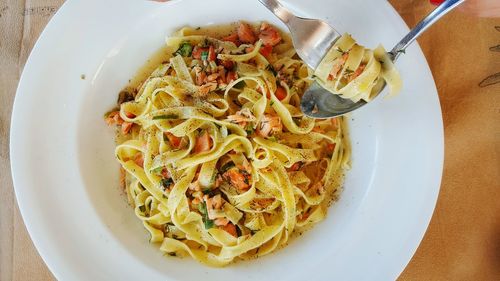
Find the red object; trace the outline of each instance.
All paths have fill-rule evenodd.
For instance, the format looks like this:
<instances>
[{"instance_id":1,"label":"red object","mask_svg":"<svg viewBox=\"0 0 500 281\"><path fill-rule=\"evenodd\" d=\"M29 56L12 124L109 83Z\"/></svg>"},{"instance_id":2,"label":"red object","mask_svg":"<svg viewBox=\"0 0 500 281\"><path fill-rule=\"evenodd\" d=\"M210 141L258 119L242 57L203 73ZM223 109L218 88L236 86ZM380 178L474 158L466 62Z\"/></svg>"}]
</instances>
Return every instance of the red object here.
<instances>
[{"instance_id":1,"label":"red object","mask_svg":"<svg viewBox=\"0 0 500 281\"><path fill-rule=\"evenodd\" d=\"M430 3L434 5L438 5L442 4L445 0L430 0Z\"/></svg>"},{"instance_id":2,"label":"red object","mask_svg":"<svg viewBox=\"0 0 500 281\"><path fill-rule=\"evenodd\" d=\"M229 71L227 74L226 79L226 83L228 83L228 84L232 82L237 79L238 79L237 74L235 71Z\"/></svg>"},{"instance_id":3,"label":"red object","mask_svg":"<svg viewBox=\"0 0 500 281\"><path fill-rule=\"evenodd\" d=\"M179 148L181 143L181 141L182 139L168 132L166 133L165 133L171 145L175 148Z\"/></svg>"},{"instance_id":4,"label":"red object","mask_svg":"<svg viewBox=\"0 0 500 281\"><path fill-rule=\"evenodd\" d=\"M232 70L234 67L234 63L232 61L228 60L219 60L219 65L223 65L227 70Z\"/></svg>"},{"instance_id":5,"label":"red object","mask_svg":"<svg viewBox=\"0 0 500 281\"><path fill-rule=\"evenodd\" d=\"M270 25L265 22L261 24L259 37L263 42L264 45L269 45L274 46L280 43L282 39L281 36L277 30Z\"/></svg>"},{"instance_id":6,"label":"red object","mask_svg":"<svg viewBox=\"0 0 500 281\"><path fill-rule=\"evenodd\" d=\"M204 52L208 52L209 50L209 48L204 48L196 46L196 48L195 46L192 53L192 57L195 59L201 59L202 53Z\"/></svg>"},{"instance_id":7,"label":"red object","mask_svg":"<svg viewBox=\"0 0 500 281\"><path fill-rule=\"evenodd\" d=\"M283 100L287 97L287 93L285 89L282 87L278 87L275 93L276 98L281 101Z\"/></svg>"},{"instance_id":8,"label":"red object","mask_svg":"<svg viewBox=\"0 0 500 281\"><path fill-rule=\"evenodd\" d=\"M264 57L268 59L273 50L273 47L270 45L264 45L259 51Z\"/></svg>"},{"instance_id":9,"label":"red object","mask_svg":"<svg viewBox=\"0 0 500 281\"><path fill-rule=\"evenodd\" d=\"M215 61L216 57L216 54L213 46L211 45L210 45L208 53L208 60L211 61Z\"/></svg>"}]
</instances>

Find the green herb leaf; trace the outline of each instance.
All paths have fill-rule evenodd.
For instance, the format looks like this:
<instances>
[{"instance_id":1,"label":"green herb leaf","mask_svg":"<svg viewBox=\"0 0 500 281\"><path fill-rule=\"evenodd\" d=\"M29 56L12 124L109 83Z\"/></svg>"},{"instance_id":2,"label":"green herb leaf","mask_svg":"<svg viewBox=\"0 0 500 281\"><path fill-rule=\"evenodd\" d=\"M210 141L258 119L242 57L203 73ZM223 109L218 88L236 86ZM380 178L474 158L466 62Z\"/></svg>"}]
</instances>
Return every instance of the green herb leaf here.
<instances>
[{"instance_id":1,"label":"green herb leaf","mask_svg":"<svg viewBox=\"0 0 500 281\"><path fill-rule=\"evenodd\" d=\"M400 50L399 50L396 52L406 54L406 50L404 49Z\"/></svg>"},{"instance_id":2,"label":"green herb leaf","mask_svg":"<svg viewBox=\"0 0 500 281\"><path fill-rule=\"evenodd\" d=\"M208 60L208 53L210 52L206 51L203 51L201 54L201 59L204 60Z\"/></svg>"},{"instance_id":3,"label":"green herb leaf","mask_svg":"<svg viewBox=\"0 0 500 281\"><path fill-rule=\"evenodd\" d=\"M248 135L250 135L254 133L254 129L252 125L250 124L245 127L245 131L246 131Z\"/></svg>"},{"instance_id":4,"label":"green herb leaf","mask_svg":"<svg viewBox=\"0 0 500 281\"><path fill-rule=\"evenodd\" d=\"M156 174L160 174L162 172L163 168L164 167L158 167L156 168L152 170L151 169L151 173Z\"/></svg>"},{"instance_id":5,"label":"green herb leaf","mask_svg":"<svg viewBox=\"0 0 500 281\"><path fill-rule=\"evenodd\" d=\"M202 215L202 219L204 223L206 229L210 229L210 228L214 227L214 222L208 218L208 214L206 204L207 203L203 202L199 204L198 205L198 209Z\"/></svg>"},{"instance_id":6,"label":"green herb leaf","mask_svg":"<svg viewBox=\"0 0 500 281\"><path fill-rule=\"evenodd\" d=\"M144 213L145 211L146 213L146 208L143 204L142 206L139 206L139 210Z\"/></svg>"},{"instance_id":7,"label":"green herb leaf","mask_svg":"<svg viewBox=\"0 0 500 281\"><path fill-rule=\"evenodd\" d=\"M270 104L270 106L273 106L274 105L274 101L271 101Z\"/></svg>"},{"instance_id":8,"label":"green herb leaf","mask_svg":"<svg viewBox=\"0 0 500 281\"><path fill-rule=\"evenodd\" d=\"M277 73L273 66L271 64L267 64L269 65L265 68L269 71L275 76L277 75Z\"/></svg>"},{"instance_id":9,"label":"green herb leaf","mask_svg":"<svg viewBox=\"0 0 500 281\"><path fill-rule=\"evenodd\" d=\"M173 182L172 178L168 178L166 179L161 179L161 183L162 185L165 189L169 187L171 185L175 183Z\"/></svg>"},{"instance_id":10,"label":"green herb leaf","mask_svg":"<svg viewBox=\"0 0 500 281\"><path fill-rule=\"evenodd\" d=\"M202 203L198 204L198 211L203 215L207 215L206 203L204 202L200 202Z\"/></svg>"},{"instance_id":11,"label":"green herb leaf","mask_svg":"<svg viewBox=\"0 0 500 281\"><path fill-rule=\"evenodd\" d=\"M267 139L274 142L277 142L279 140L274 136L270 136L272 137L268 137Z\"/></svg>"},{"instance_id":12,"label":"green herb leaf","mask_svg":"<svg viewBox=\"0 0 500 281\"><path fill-rule=\"evenodd\" d=\"M239 89L243 89L246 85L244 81L240 81L233 87Z\"/></svg>"},{"instance_id":13,"label":"green herb leaf","mask_svg":"<svg viewBox=\"0 0 500 281\"><path fill-rule=\"evenodd\" d=\"M173 54L177 55L180 55L184 57L188 57L191 56L193 48L193 46L188 42L183 42L185 43L181 43L179 49Z\"/></svg>"},{"instance_id":14,"label":"green herb leaf","mask_svg":"<svg viewBox=\"0 0 500 281\"><path fill-rule=\"evenodd\" d=\"M177 115L173 114L168 114L166 115L161 115L155 116L151 119L153 120L157 120L172 119L177 119L178 117Z\"/></svg>"},{"instance_id":15,"label":"green herb leaf","mask_svg":"<svg viewBox=\"0 0 500 281\"><path fill-rule=\"evenodd\" d=\"M220 168L219 171L221 174L225 173L225 172L233 167L235 167L235 164L233 162L229 162L227 163Z\"/></svg>"},{"instance_id":16,"label":"green herb leaf","mask_svg":"<svg viewBox=\"0 0 500 281\"><path fill-rule=\"evenodd\" d=\"M204 222L205 225L205 229L209 229L214 227L214 221L207 218Z\"/></svg>"}]
</instances>

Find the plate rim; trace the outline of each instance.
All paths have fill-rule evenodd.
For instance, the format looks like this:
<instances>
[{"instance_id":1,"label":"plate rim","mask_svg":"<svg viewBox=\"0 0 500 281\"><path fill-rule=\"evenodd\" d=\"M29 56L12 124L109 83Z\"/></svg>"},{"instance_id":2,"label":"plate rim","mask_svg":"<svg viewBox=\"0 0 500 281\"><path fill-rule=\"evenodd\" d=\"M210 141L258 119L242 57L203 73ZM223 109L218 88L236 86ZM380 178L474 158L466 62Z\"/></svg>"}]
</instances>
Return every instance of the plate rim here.
<instances>
[{"instance_id":1,"label":"plate rim","mask_svg":"<svg viewBox=\"0 0 500 281\"><path fill-rule=\"evenodd\" d=\"M18 128L16 128L17 113L22 105L19 104L19 97L22 93L20 90L22 84L25 83L25 70L28 69L32 59L32 55L39 47L40 42L44 41L46 36L47 27L54 25L56 20L61 14L65 12L70 3L77 2L74 0L69 0L64 2L48 23L38 38L31 51L19 80L13 105L11 118L9 140L10 164L11 172L16 200L22 217L29 234L37 250L47 266L55 277L59 277L58 271L55 264L51 263L49 255L50 250L44 248L39 240L40 238L33 234L36 231L32 229L31 218L26 212L26 207L22 199L25 195L21 194L21 191L16 187L19 180L16 180L19 166L16 159L16 146L15 141ZM441 153L437 157L438 166L441 167L439 173L438 186L434 190L434 195L431 205L432 207L427 217L423 218L425 226L421 229L421 233L416 235L420 237L416 243L416 245L409 255L410 257L399 271L398 276L405 269L421 242L429 225L435 209L440 190L444 166L444 132L442 114L437 88L435 92L437 100L440 118L438 126L440 143L438 149ZM387 6L386 10L391 11L402 24L408 29L406 24L394 8L386 1L381 0L377 0ZM425 65L428 69L435 88L434 79L426 60ZM425 59L417 42L415 42L420 54ZM173 0L172 4L184 0ZM168 5L171 3L165 3L162 5Z\"/></svg>"}]
</instances>

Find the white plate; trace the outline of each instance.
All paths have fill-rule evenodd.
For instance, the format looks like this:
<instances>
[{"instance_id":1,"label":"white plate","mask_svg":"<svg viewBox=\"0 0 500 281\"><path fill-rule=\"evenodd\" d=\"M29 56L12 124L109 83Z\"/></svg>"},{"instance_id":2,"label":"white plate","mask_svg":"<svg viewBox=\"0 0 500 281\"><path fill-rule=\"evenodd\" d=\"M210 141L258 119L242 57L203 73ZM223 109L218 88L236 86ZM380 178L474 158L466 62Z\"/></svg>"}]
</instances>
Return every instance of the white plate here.
<instances>
[{"instance_id":1,"label":"white plate","mask_svg":"<svg viewBox=\"0 0 500 281\"><path fill-rule=\"evenodd\" d=\"M405 84L401 95L393 99L379 99L352 115L350 122L353 147L353 167L348 175L340 201L331 207L327 219L277 253L253 261L241 262L219 270L205 267L188 258L180 259L163 257L155 245L149 245L147 235L120 193L118 186L118 166L113 157L113 134L102 119L103 114L113 106L119 91L153 52L163 44L165 36L185 25L199 26L236 21L242 19L252 21L265 20L278 24L277 20L255 0L234 1L228 0L183 0L164 4L144 1L101 0L71 1L66 2L46 28L32 52L22 75L15 102L12 121L11 142L12 171L18 203L29 232L39 252L56 277L62 280L275 280L389 280L397 277L410 259L422 238L431 216L439 190L443 159L443 129L439 103L433 79L418 45L413 45L398 62ZM300 15L327 19L341 32L349 31L363 44L374 47L380 42L390 48L407 30L406 25L386 1L294 0L286 3Z\"/></svg>"}]
</instances>

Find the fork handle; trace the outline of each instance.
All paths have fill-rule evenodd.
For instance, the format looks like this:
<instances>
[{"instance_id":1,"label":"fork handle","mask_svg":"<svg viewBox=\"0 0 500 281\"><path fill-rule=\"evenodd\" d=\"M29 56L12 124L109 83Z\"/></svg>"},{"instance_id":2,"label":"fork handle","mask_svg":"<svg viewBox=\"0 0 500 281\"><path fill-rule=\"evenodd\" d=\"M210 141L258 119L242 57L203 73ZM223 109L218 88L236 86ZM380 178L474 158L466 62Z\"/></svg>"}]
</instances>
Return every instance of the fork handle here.
<instances>
[{"instance_id":1,"label":"fork handle","mask_svg":"<svg viewBox=\"0 0 500 281\"><path fill-rule=\"evenodd\" d=\"M294 16L290 11L281 5L278 1L274 0L258 0L287 25Z\"/></svg>"},{"instance_id":2,"label":"fork handle","mask_svg":"<svg viewBox=\"0 0 500 281\"><path fill-rule=\"evenodd\" d=\"M428 28L450 11L456 7L464 2L466 0L447 0L442 3L423 19L399 42L398 42L390 52L393 61L395 61L404 50L413 42Z\"/></svg>"}]
</instances>

